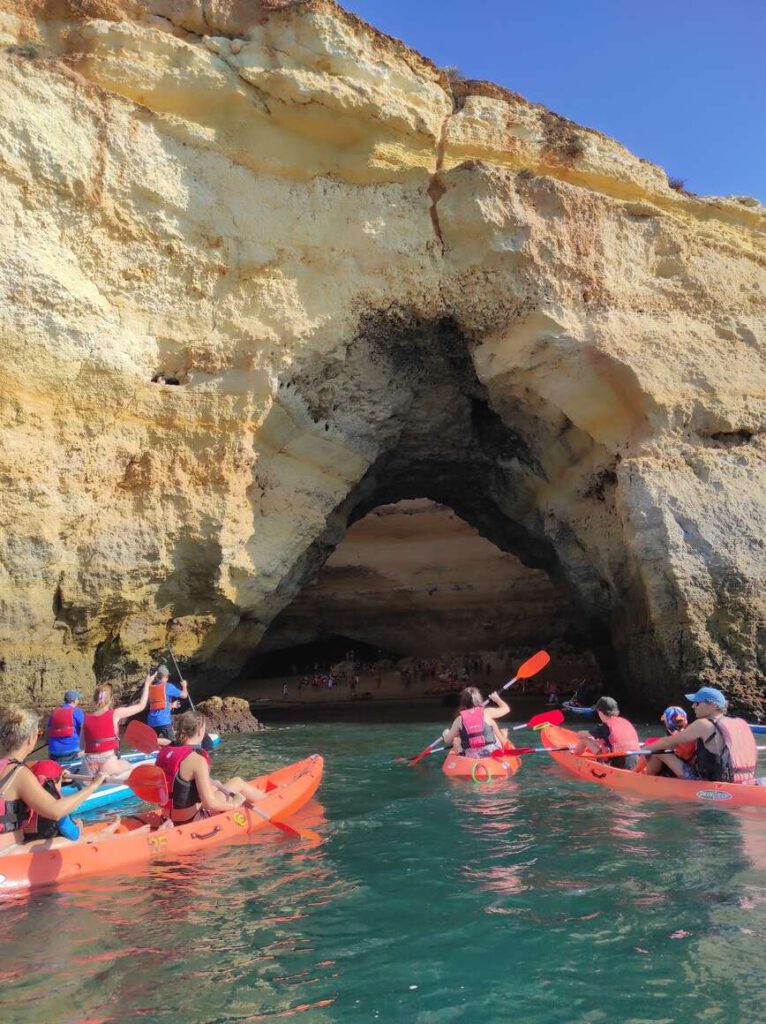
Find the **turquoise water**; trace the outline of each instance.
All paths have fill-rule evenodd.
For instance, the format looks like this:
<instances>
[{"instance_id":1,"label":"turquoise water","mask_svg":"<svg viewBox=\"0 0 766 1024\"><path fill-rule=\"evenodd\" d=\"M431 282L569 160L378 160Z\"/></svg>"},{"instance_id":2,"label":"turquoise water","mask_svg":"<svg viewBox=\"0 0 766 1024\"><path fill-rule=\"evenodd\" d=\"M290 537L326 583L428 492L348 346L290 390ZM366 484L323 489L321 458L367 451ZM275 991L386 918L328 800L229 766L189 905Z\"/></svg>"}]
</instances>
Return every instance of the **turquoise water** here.
<instances>
[{"instance_id":1,"label":"turquoise water","mask_svg":"<svg viewBox=\"0 0 766 1024\"><path fill-rule=\"evenodd\" d=\"M440 729L432 725L291 725L254 736L229 738L215 762L215 775L251 774L317 750L326 756L326 775L316 804L299 820L323 833L323 844L313 850L275 833L131 877L109 877L0 904L0 1019L11 1024L149 1021L227 1024L297 1018L308 1023L522 1021L530 1024L701 1022L756 1022L765 1019L766 815L630 802L561 777L544 755L531 755L516 778L491 787L446 780L435 756L417 770L392 764L392 757L420 750Z\"/></svg>"}]
</instances>

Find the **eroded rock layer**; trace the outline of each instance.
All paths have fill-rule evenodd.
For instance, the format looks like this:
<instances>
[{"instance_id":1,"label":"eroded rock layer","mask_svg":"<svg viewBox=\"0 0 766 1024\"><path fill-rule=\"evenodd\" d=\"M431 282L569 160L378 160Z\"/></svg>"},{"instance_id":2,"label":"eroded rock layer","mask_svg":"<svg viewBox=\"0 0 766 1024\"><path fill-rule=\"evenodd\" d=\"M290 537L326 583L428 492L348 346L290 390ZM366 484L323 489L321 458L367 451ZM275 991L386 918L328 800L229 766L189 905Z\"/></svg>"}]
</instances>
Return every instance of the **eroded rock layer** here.
<instances>
[{"instance_id":1,"label":"eroded rock layer","mask_svg":"<svg viewBox=\"0 0 766 1024\"><path fill-rule=\"evenodd\" d=\"M582 640L580 646L588 647L588 639L581 636L578 611L544 571L525 567L516 556L499 550L446 507L421 499L378 507L352 525L315 578L307 583L294 601L277 617L259 646L259 652L285 651L338 635L387 652L390 656L439 657L489 650L533 650L556 639Z\"/></svg>"},{"instance_id":2,"label":"eroded rock layer","mask_svg":"<svg viewBox=\"0 0 766 1024\"><path fill-rule=\"evenodd\" d=\"M217 686L235 675L275 617L310 579L352 521L380 503L424 496L448 505L495 543L565 584L586 619L612 636L627 684L648 697L699 678L714 680L757 710L764 667L765 213L754 200L691 197L670 189L665 174L612 141L487 83L452 82L430 62L325 0L134 0L0 0L0 281L2 480L0 579L2 694L44 701L68 684L138 668L169 641Z\"/></svg>"}]
</instances>

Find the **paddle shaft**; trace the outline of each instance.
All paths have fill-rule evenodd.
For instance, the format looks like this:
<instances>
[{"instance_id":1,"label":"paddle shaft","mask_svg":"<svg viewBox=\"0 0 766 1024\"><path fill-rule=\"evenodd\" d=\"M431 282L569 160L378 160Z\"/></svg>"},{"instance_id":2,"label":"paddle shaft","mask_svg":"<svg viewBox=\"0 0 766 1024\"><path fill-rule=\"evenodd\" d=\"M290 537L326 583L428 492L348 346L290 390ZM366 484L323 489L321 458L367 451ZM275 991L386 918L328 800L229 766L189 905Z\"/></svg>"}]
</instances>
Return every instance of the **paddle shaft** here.
<instances>
[{"instance_id":1,"label":"paddle shaft","mask_svg":"<svg viewBox=\"0 0 766 1024\"><path fill-rule=\"evenodd\" d=\"M184 678L180 671L178 664L172 649L168 645L168 651L170 654L178 676L180 681ZM192 710L196 710L193 700L189 691L188 684L187 682L187 698Z\"/></svg>"}]
</instances>

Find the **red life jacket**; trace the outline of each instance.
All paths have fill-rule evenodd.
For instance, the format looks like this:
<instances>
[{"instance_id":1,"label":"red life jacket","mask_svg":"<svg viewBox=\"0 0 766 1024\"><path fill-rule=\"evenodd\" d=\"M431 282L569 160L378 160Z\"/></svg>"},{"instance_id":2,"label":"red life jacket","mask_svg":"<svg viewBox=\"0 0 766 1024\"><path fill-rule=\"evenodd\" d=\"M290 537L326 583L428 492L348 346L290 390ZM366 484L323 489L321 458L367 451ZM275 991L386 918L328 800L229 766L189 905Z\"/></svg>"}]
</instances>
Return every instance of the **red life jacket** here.
<instances>
[{"instance_id":1,"label":"red life jacket","mask_svg":"<svg viewBox=\"0 0 766 1024\"><path fill-rule=\"evenodd\" d=\"M179 744L171 743L160 750L156 760L156 766L162 769L167 783L169 798L168 802L163 806L163 810L167 815L175 808L180 810L185 809L198 802L198 795L196 791L196 785L177 777L183 761L192 753L200 753L209 764L210 760L207 751L187 744ZM188 791L180 794L177 789L185 789ZM176 782L182 784L177 787Z\"/></svg>"},{"instance_id":2,"label":"red life jacket","mask_svg":"<svg viewBox=\"0 0 766 1024\"><path fill-rule=\"evenodd\" d=\"M635 727L626 719L620 716L608 717L606 724L609 731L608 751L634 751L641 745Z\"/></svg>"},{"instance_id":3,"label":"red life jacket","mask_svg":"<svg viewBox=\"0 0 766 1024\"><path fill-rule=\"evenodd\" d=\"M114 711L110 711L100 714L86 714L84 719L82 732L84 741L84 749L86 754L104 753L119 750L119 740L114 722Z\"/></svg>"},{"instance_id":4,"label":"red life jacket","mask_svg":"<svg viewBox=\"0 0 766 1024\"><path fill-rule=\"evenodd\" d=\"M7 800L0 794L0 834L16 831L21 827L28 813L27 806L22 799ZM19 768L23 767L23 763L15 759L4 758L0 760L0 792L8 784Z\"/></svg>"},{"instance_id":5,"label":"red life jacket","mask_svg":"<svg viewBox=\"0 0 766 1024\"><path fill-rule=\"evenodd\" d=\"M724 716L720 716L712 722L719 729L726 747L728 749L732 776L730 781L736 783L746 783L754 781L758 757L757 745L750 727L743 719Z\"/></svg>"},{"instance_id":6,"label":"red life jacket","mask_svg":"<svg viewBox=\"0 0 766 1024\"><path fill-rule=\"evenodd\" d=\"M460 731L463 748L479 749L492 741L493 734L490 726L488 731L484 716L484 708L480 706L460 711L461 726Z\"/></svg>"},{"instance_id":7,"label":"red life jacket","mask_svg":"<svg viewBox=\"0 0 766 1024\"><path fill-rule=\"evenodd\" d=\"M149 705L150 711L154 711L165 710L168 706L166 682L152 684L149 688Z\"/></svg>"},{"instance_id":8,"label":"red life jacket","mask_svg":"<svg viewBox=\"0 0 766 1024\"><path fill-rule=\"evenodd\" d=\"M51 714L48 727L48 734L49 738L70 738L75 737L74 706L66 704L55 709Z\"/></svg>"}]
</instances>

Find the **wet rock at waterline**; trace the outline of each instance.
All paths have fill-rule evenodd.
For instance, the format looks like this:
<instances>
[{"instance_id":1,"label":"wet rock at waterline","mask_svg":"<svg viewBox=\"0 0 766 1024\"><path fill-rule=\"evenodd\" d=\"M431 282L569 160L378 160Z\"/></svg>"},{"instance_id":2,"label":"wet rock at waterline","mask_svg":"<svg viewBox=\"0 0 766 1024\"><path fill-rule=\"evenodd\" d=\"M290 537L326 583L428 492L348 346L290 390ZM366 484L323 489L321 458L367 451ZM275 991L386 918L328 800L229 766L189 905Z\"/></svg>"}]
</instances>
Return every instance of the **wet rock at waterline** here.
<instances>
[{"instance_id":1,"label":"wet rock at waterline","mask_svg":"<svg viewBox=\"0 0 766 1024\"><path fill-rule=\"evenodd\" d=\"M32 7L3 0L0 12L0 211L2 503L0 507L1 694L40 703L117 671L137 674L169 640L213 692L237 674L276 617L302 589L354 521L379 504L425 496L450 507L489 539L565 589L602 644L610 640L627 687L648 698L693 678L714 681L757 710L763 671L766 490L764 483L764 209L751 201L689 196L670 189L664 171L633 156L617 143L485 82L455 82L426 60L326 0L199 5L191 0Z\"/></svg>"},{"instance_id":2,"label":"wet rock at waterline","mask_svg":"<svg viewBox=\"0 0 766 1024\"><path fill-rule=\"evenodd\" d=\"M209 725L209 731L222 734L239 733L247 733L264 730L265 726L252 715L248 701L237 697L223 697L214 696L199 703L196 708L207 717Z\"/></svg>"}]
</instances>

